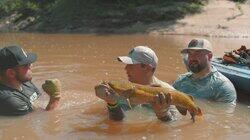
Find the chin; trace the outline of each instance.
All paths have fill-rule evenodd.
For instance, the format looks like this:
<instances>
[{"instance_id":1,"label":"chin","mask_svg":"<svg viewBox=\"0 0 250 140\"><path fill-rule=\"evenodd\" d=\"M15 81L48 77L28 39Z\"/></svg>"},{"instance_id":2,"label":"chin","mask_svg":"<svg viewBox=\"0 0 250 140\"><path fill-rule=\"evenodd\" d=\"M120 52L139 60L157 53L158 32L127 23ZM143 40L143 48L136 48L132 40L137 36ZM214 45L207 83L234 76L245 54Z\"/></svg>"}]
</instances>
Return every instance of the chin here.
<instances>
[{"instance_id":1,"label":"chin","mask_svg":"<svg viewBox=\"0 0 250 140\"><path fill-rule=\"evenodd\" d=\"M129 81L133 83L134 83L134 80L130 78L128 78L128 82Z\"/></svg>"},{"instance_id":2,"label":"chin","mask_svg":"<svg viewBox=\"0 0 250 140\"><path fill-rule=\"evenodd\" d=\"M33 80L32 79L32 77L28 77L22 81L24 81L25 82Z\"/></svg>"}]
</instances>

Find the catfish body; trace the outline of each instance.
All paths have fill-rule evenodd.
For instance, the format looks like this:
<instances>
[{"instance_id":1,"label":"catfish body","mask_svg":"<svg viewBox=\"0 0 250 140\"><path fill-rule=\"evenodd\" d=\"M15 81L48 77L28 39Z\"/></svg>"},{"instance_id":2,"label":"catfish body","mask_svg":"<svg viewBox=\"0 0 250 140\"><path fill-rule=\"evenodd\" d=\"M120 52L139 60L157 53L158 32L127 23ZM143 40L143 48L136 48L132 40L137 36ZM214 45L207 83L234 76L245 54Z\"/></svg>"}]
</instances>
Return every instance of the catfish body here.
<instances>
[{"instance_id":1,"label":"catfish body","mask_svg":"<svg viewBox=\"0 0 250 140\"><path fill-rule=\"evenodd\" d=\"M202 114L201 110L194 102L194 101L193 97L184 93L174 89L157 86L142 85L129 82L113 81L108 81L101 83L107 85L113 90L120 96L127 98L132 102L130 103L150 103L154 102L155 95L162 93L166 95L165 97L167 98L171 98L171 105L175 105L178 110L182 115L186 115L188 110L189 111L192 117L192 118L194 122L194 117L195 115L202 116Z\"/></svg>"}]
</instances>

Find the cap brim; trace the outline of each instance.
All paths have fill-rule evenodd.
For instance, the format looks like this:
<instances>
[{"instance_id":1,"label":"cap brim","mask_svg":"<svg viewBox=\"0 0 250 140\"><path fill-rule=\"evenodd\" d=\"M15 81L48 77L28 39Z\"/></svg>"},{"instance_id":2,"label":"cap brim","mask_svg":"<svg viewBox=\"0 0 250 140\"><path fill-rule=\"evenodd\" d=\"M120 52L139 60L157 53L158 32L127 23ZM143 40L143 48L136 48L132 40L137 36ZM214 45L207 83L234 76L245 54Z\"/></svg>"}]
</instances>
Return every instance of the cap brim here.
<instances>
[{"instance_id":1,"label":"cap brim","mask_svg":"<svg viewBox=\"0 0 250 140\"><path fill-rule=\"evenodd\" d=\"M117 60L126 64L136 64L140 63L127 56L121 56L116 59L119 59Z\"/></svg>"},{"instance_id":2,"label":"cap brim","mask_svg":"<svg viewBox=\"0 0 250 140\"><path fill-rule=\"evenodd\" d=\"M205 50L211 52L211 50L206 49L197 47L193 47L191 48L186 48L182 50L181 49L181 53L187 53L189 49L190 50Z\"/></svg>"},{"instance_id":3,"label":"cap brim","mask_svg":"<svg viewBox=\"0 0 250 140\"><path fill-rule=\"evenodd\" d=\"M34 63L37 59L37 54L33 53L28 53L27 55L27 59L26 59L22 62L19 63L19 65L24 65Z\"/></svg>"}]
</instances>

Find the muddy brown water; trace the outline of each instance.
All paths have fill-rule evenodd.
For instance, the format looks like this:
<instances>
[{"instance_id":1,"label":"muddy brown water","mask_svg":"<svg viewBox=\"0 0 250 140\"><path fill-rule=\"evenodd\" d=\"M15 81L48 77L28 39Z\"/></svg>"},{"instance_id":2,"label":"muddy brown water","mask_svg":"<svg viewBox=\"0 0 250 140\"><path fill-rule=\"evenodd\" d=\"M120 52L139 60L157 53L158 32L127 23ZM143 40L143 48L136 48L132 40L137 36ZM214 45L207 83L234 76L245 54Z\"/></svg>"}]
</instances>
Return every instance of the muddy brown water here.
<instances>
[{"instance_id":1,"label":"muddy brown water","mask_svg":"<svg viewBox=\"0 0 250 140\"><path fill-rule=\"evenodd\" d=\"M131 48L137 45L146 45L152 48L157 54L159 58L159 65L156 72L156 76L162 80L171 83L176 79L179 74L186 72L179 52L193 36L164 36L134 35L91 35L69 34L30 34L22 33L18 34L10 33L0 33L0 46L15 44L21 45L29 52L36 52L39 56L38 60L33 66L33 81L41 90L41 85L45 79L52 78L57 78L61 80L63 84L62 100L59 108L50 112L43 111L48 101L48 97L44 93L36 103L36 111L24 116L16 117L0 117L0 139L11 139L18 140L23 139L27 140L48 139L107 139L111 140L124 139L202 139L247 139L250 135L250 98L244 94L240 94L240 99L234 112L227 111L222 105L206 101L197 101L203 110L204 114L204 118L192 123L189 116L181 116L178 121L164 123L157 120L153 113L147 110L136 109L126 112L126 118L121 122L114 122L107 119L107 110L104 102L95 97L93 87L102 80L115 80L126 79L126 75L124 69L124 65L116 61L116 57L122 55L126 55ZM243 44L250 47L250 38L207 38L212 42L216 56L222 55L224 51L229 51L237 48Z\"/></svg>"}]
</instances>

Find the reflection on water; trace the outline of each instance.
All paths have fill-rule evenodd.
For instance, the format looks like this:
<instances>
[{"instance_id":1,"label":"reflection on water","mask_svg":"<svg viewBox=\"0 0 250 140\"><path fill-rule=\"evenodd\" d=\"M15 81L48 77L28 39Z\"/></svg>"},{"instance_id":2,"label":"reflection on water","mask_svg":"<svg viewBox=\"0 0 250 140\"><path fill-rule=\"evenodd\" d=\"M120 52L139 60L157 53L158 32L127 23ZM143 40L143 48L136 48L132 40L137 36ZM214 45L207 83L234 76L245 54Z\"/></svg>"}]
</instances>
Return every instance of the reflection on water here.
<instances>
[{"instance_id":1,"label":"reflection on water","mask_svg":"<svg viewBox=\"0 0 250 140\"><path fill-rule=\"evenodd\" d=\"M239 94L241 98L233 113L221 105L205 101L198 101L198 103L203 110L204 114L204 119L197 119L197 123L192 123L189 115L180 117L178 121L163 123L157 120L153 113L147 110L136 109L126 112L126 118L120 122L115 122L108 119L105 103L100 100L95 96L93 87L102 80L113 80L126 79L126 75L124 69L124 65L116 61L116 56L122 55L126 55L131 48L137 45L146 45L155 50L159 57L159 65L156 74L159 79L172 83L177 78L178 74L183 73L186 71L181 59L180 51L188 42L193 36L161 36L135 35L109 35L103 36L70 34L72 35L54 34L0 34L0 45L19 44L29 51L37 52L39 57L37 62L33 65L33 80L40 89L41 85L45 79L52 78L58 78L62 81L63 87L62 99L60 107L56 110L51 112L47 112L43 110L48 102L48 98L44 93L37 103L37 107L36 111L25 116L15 117L1 117L0 122L0 138L3 139L144 139L201 139L205 138L210 139L236 139L234 138L247 139L250 135L250 111L249 102L250 98L244 94ZM243 44L250 47L250 39L229 39L209 38L214 46L215 55L221 55L226 51L238 48Z\"/></svg>"}]
</instances>

